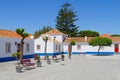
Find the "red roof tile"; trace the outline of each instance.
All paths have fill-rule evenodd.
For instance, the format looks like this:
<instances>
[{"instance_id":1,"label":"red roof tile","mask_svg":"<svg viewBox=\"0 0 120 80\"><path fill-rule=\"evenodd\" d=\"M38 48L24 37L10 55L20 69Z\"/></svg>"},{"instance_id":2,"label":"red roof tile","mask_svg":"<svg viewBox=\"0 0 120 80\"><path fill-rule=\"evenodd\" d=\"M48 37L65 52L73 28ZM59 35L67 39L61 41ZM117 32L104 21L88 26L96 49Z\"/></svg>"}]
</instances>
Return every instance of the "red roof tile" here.
<instances>
[{"instance_id":1,"label":"red roof tile","mask_svg":"<svg viewBox=\"0 0 120 80\"><path fill-rule=\"evenodd\" d=\"M0 37L4 37L15 38L23 38L15 32L16 31L6 30L0 29ZM32 35L33 34L28 34L30 35L26 38L29 39L30 39Z\"/></svg>"},{"instance_id":2,"label":"red roof tile","mask_svg":"<svg viewBox=\"0 0 120 80\"><path fill-rule=\"evenodd\" d=\"M103 34L99 37L105 37L109 38L111 36L108 34Z\"/></svg>"},{"instance_id":3,"label":"red roof tile","mask_svg":"<svg viewBox=\"0 0 120 80\"><path fill-rule=\"evenodd\" d=\"M85 37L68 37L63 41L65 42L69 42L73 41L78 42L86 42L85 39ZM109 37L112 41L113 42L120 42L120 37ZM94 38L95 37L87 37L87 42Z\"/></svg>"},{"instance_id":4,"label":"red roof tile","mask_svg":"<svg viewBox=\"0 0 120 80\"><path fill-rule=\"evenodd\" d=\"M43 34L65 34L61 32L57 29L53 29L49 31Z\"/></svg>"},{"instance_id":5,"label":"red roof tile","mask_svg":"<svg viewBox=\"0 0 120 80\"><path fill-rule=\"evenodd\" d=\"M67 37L64 42L69 42L73 41L78 42L86 42L85 39L85 37ZM87 37L87 41L91 40L91 39L95 37Z\"/></svg>"}]
</instances>

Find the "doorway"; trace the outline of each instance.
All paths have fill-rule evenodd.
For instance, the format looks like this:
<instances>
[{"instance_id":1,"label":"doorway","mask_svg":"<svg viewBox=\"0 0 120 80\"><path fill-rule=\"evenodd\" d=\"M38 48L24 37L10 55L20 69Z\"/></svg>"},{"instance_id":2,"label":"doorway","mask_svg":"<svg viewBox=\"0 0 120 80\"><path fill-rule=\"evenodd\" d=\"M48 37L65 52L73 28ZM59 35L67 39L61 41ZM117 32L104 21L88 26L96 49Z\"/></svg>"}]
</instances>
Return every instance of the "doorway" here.
<instances>
[{"instance_id":1,"label":"doorway","mask_svg":"<svg viewBox=\"0 0 120 80\"><path fill-rule=\"evenodd\" d=\"M119 44L115 44L114 47L114 51L115 53L119 53Z\"/></svg>"}]
</instances>

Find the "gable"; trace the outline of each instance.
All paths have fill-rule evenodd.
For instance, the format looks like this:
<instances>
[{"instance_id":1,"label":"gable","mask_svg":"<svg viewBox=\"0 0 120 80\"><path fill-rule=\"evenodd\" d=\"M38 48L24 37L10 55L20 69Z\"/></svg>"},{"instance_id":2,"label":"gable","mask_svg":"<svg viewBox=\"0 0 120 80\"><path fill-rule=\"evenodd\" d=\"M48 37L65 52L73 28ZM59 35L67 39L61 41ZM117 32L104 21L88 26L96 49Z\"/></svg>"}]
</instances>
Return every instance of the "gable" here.
<instances>
[{"instance_id":1,"label":"gable","mask_svg":"<svg viewBox=\"0 0 120 80\"><path fill-rule=\"evenodd\" d=\"M55 35L61 34L65 34L61 32L57 29L53 29L43 34L57 34Z\"/></svg>"}]
</instances>

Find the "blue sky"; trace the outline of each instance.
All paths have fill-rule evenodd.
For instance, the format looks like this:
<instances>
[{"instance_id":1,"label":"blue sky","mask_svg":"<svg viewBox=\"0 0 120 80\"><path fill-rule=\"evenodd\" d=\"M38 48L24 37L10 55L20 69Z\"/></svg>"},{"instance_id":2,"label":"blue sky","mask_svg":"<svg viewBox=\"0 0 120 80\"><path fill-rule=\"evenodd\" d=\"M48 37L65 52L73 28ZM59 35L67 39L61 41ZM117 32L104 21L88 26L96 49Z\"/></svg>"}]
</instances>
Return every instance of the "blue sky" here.
<instances>
[{"instance_id":1,"label":"blue sky","mask_svg":"<svg viewBox=\"0 0 120 80\"><path fill-rule=\"evenodd\" d=\"M79 19L76 23L77 26L79 26L79 30L91 30L99 32L101 34L105 33L114 34L120 34L120 0L0 0L0 29L14 30L17 28L24 28L26 32L30 33L34 33L35 31L40 29L44 26L50 26L55 27L56 22L55 22L58 11L65 2L71 3L74 10L75 12L76 10Z\"/></svg>"}]
</instances>

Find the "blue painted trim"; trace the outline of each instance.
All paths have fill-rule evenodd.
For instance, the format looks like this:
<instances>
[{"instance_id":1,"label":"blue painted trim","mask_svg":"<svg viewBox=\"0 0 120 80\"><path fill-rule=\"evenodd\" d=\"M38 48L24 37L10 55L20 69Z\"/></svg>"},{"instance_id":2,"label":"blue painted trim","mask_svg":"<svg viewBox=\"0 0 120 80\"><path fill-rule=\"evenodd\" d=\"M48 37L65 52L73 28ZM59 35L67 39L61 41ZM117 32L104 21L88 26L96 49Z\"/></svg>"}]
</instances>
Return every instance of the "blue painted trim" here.
<instances>
[{"instance_id":1,"label":"blue painted trim","mask_svg":"<svg viewBox=\"0 0 120 80\"><path fill-rule=\"evenodd\" d=\"M116 53L113 52L99 52L100 55L112 55ZM98 52L86 52L86 54L98 54Z\"/></svg>"},{"instance_id":2,"label":"blue painted trim","mask_svg":"<svg viewBox=\"0 0 120 80\"><path fill-rule=\"evenodd\" d=\"M13 61L17 59L14 57L2 57L4 58L0 58L0 62L2 62ZM33 58L33 54L29 54L31 55L25 55L24 54L23 59L32 58Z\"/></svg>"},{"instance_id":3,"label":"blue painted trim","mask_svg":"<svg viewBox=\"0 0 120 80\"><path fill-rule=\"evenodd\" d=\"M16 58L14 57L2 57L4 58L0 58L0 62L4 62L16 60Z\"/></svg>"},{"instance_id":4,"label":"blue painted trim","mask_svg":"<svg viewBox=\"0 0 120 80\"><path fill-rule=\"evenodd\" d=\"M59 54L64 54L64 52L59 52L55 53L47 53L46 55L50 56L61 55ZM40 56L45 56L45 53L34 53L37 54Z\"/></svg>"},{"instance_id":5,"label":"blue painted trim","mask_svg":"<svg viewBox=\"0 0 120 80\"><path fill-rule=\"evenodd\" d=\"M116 54L120 54L120 53L108 52L99 52L99 54L104 55L111 55ZM98 54L98 52L85 52L85 54ZM81 52L72 52L72 54L79 54ZM64 54L68 54L68 52L64 52Z\"/></svg>"},{"instance_id":6,"label":"blue painted trim","mask_svg":"<svg viewBox=\"0 0 120 80\"><path fill-rule=\"evenodd\" d=\"M4 58L0 58L0 62L4 62L16 60L16 58L14 57L2 57ZM28 55L24 55L23 58L24 59L29 58L33 58L34 57L34 54L39 54L37 55L42 56L44 56L44 53L35 53L33 54ZM107 55L120 54L120 53L108 52L99 52L100 55ZM68 52L61 52L59 53L47 53L47 55L52 56L63 54L68 54ZM85 52L85 54L90 54L97 55L99 53L97 52ZM72 54L79 54L79 52L72 52Z\"/></svg>"},{"instance_id":7,"label":"blue painted trim","mask_svg":"<svg viewBox=\"0 0 120 80\"><path fill-rule=\"evenodd\" d=\"M63 52L63 54L68 54L68 52Z\"/></svg>"}]
</instances>

